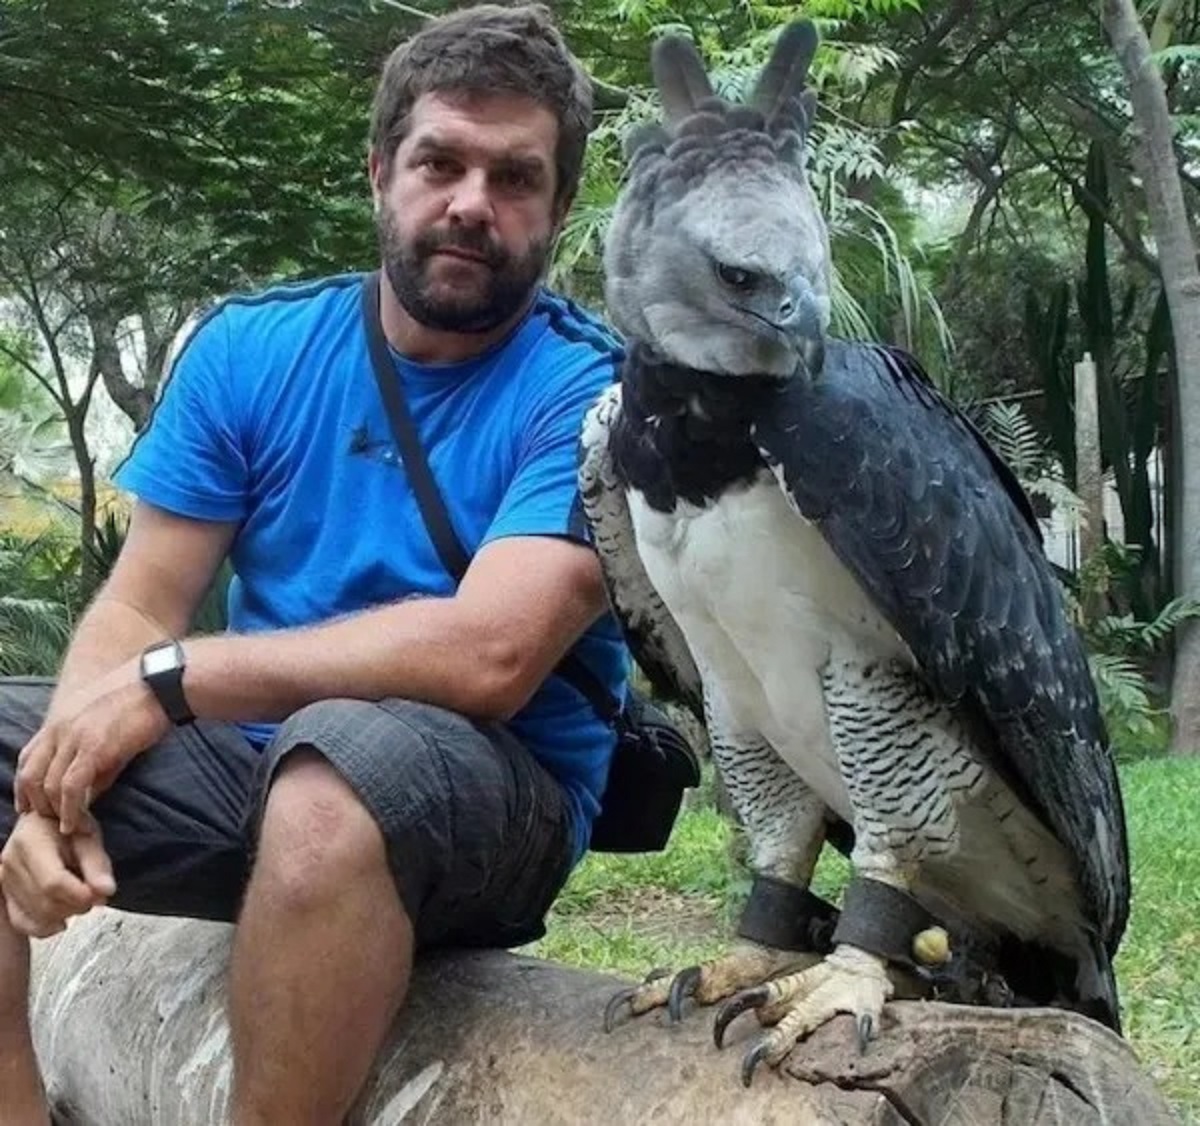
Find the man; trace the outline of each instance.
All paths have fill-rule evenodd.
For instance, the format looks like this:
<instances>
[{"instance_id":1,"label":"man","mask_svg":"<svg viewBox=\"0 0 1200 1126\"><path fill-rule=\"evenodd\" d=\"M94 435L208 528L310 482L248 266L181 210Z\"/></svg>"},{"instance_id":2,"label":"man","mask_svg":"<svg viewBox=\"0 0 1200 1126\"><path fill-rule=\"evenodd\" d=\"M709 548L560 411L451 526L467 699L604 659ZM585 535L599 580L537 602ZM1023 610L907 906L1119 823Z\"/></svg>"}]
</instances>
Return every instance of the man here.
<instances>
[{"instance_id":1,"label":"man","mask_svg":"<svg viewBox=\"0 0 1200 1126\"><path fill-rule=\"evenodd\" d=\"M360 309L362 277L344 277L227 301L187 341L150 424L115 479L138 497L125 547L109 581L80 624L55 687L19 681L0 688L0 877L0 1122L47 1121L28 1031L28 938L57 932L68 917L105 902L130 910L237 919L231 970L234 1123L337 1123L351 1106L404 994L415 947L443 943L514 945L540 935L543 914L588 843L614 735L553 666L571 650L615 696L623 695L628 659L605 603L598 563L584 540L575 494L576 441L585 408L614 376L617 349L607 332L539 284L578 182L590 115L589 84L542 8L483 7L435 20L388 59L375 100L368 161L384 268L379 311L396 371L459 536L474 559L456 590L424 528L371 371ZM187 638L192 615L226 556L234 568L227 636Z\"/></svg>"}]
</instances>

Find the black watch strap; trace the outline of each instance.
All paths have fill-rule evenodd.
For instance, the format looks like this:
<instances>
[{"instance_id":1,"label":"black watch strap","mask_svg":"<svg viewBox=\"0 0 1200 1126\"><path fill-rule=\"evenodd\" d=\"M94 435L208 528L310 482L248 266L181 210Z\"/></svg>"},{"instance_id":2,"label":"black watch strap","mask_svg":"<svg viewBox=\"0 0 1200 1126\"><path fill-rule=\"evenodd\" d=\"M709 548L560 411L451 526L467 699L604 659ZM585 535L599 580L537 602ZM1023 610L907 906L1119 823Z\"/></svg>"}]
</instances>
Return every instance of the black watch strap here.
<instances>
[{"instance_id":1,"label":"black watch strap","mask_svg":"<svg viewBox=\"0 0 1200 1126\"><path fill-rule=\"evenodd\" d=\"M180 726L192 723L195 719L184 694L182 680L186 662L182 646L176 640L168 640L150 645L141 655L141 674L144 681L154 694L163 710L175 725Z\"/></svg>"}]
</instances>

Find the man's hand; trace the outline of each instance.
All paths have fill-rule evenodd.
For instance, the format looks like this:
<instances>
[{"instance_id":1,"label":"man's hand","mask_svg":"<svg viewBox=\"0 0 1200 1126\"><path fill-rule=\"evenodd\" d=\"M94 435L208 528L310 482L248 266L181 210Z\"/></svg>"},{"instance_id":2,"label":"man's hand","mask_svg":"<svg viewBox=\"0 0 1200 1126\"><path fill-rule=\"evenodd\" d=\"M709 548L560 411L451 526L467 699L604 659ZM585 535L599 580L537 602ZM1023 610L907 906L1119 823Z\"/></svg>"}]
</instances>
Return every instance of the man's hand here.
<instances>
[{"instance_id":1,"label":"man's hand","mask_svg":"<svg viewBox=\"0 0 1200 1126\"><path fill-rule=\"evenodd\" d=\"M137 658L118 667L82 692L74 694L65 706L57 709L19 754L14 790L16 809L22 813L34 811L46 817L57 818L61 832L69 836L78 829L92 800L111 785L116 776L132 759L152 746L170 730L170 721L141 677Z\"/></svg>"},{"instance_id":2,"label":"man's hand","mask_svg":"<svg viewBox=\"0 0 1200 1126\"><path fill-rule=\"evenodd\" d=\"M37 813L26 813L20 816L0 856L0 887L10 923L17 931L30 937L42 938L61 932L70 916L85 913L93 907L104 904L116 889L109 859L103 847L98 827L89 815L84 815L78 832L68 836L61 833L55 818L44 817Z\"/></svg>"}]
</instances>

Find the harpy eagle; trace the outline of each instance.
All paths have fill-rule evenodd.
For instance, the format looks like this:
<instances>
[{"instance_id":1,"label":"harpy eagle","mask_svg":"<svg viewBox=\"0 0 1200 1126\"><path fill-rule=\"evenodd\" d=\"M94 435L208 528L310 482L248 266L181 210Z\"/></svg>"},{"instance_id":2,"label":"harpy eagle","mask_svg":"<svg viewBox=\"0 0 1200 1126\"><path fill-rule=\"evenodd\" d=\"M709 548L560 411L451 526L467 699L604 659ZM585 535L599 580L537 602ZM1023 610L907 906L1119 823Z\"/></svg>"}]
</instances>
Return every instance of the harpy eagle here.
<instances>
[{"instance_id":1,"label":"harpy eagle","mask_svg":"<svg viewBox=\"0 0 1200 1126\"><path fill-rule=\"evenodd\" d=\"M1123 803L1085 654L1044 551L1032 508L1013 474L965 415L939 394L913 357L900 349L830 337L830 250L827 229L805 176L805 145L816 101L805 80L818 40L807 20L785 28L746 105L716 98L696 49L684 38L660 39L652 56L666 122L643 127L626 146L630 168L605 243L606 304L628 347L619 381L593 405L581 437L580 488L613 605L640 666L659 690L703 712L715 762L748 837L754 884L730 954L614 996L605 1025L625 1003L635 1014L666 1003L677 1020L682 996L715 1003L718 1046L730 1019L751 1008L768 1027L743 1057L744 1082L762 1059L776 1065L796 1041L841 1011L855 1015L864 1051L899 977L956 1000L1069 1006L1120 1030L1113 960L1128 917L1130 889ZM824 839L852 840L852 876L839 916L807 890ZM803 948L827 955L803 972L783 972Z\"/></svg>"}]
</instances>

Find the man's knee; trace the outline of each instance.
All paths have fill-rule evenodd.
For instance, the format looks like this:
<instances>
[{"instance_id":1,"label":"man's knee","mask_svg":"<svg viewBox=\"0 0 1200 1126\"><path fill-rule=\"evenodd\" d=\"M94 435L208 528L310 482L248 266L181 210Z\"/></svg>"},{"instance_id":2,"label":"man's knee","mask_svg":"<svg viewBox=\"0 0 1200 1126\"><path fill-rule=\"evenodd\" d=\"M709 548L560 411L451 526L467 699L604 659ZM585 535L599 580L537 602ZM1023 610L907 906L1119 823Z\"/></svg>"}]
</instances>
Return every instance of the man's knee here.
<instances>
[{"instance_id":1,"label":"man's knee","mask_svg":"<svg viewBox=\"0 0 1200 1126\"><path fill-rule=\"evenodd\" d=\"M264 807L257 850L256 874L268 882L275 897L282 897L293 910L317 909L365 877L386 870L387 858L383 836L375 820L353 789L325 757L315 750L301 745L290 751L279 764Z\"/></svg>"}]
</instances>

